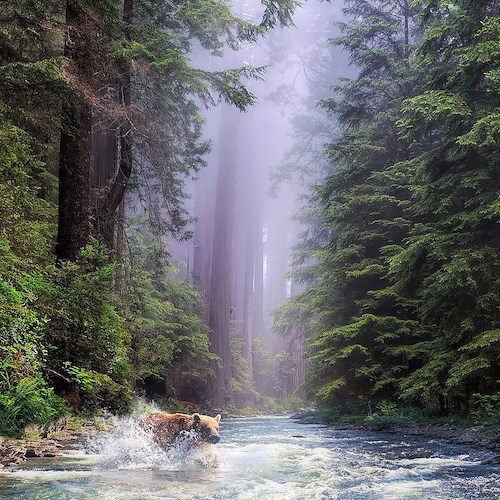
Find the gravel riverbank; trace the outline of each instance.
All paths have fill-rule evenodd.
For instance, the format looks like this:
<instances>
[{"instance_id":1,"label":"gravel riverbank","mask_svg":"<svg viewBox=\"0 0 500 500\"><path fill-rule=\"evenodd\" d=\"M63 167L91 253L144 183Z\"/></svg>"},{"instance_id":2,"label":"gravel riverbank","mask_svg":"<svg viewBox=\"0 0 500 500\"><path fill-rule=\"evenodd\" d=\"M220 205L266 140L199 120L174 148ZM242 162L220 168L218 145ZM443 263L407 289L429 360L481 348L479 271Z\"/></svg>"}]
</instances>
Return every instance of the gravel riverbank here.
<instances>
[{"instance_id":1,"label":"gravel riverbank","mask_svg":"<svg viewBox=\"0 0 500 500\"><path fill-rule=\"evenodd\" d=\"M357 423L347 422L332 421L319 415L311 414L299 414L301 413L292 416L302 424L323 424L341 430L361 430L392 433L403 435L413 435L424 436L437 439L442 439L452 443L461 444L498 451L498 455L492 459L492 463L500 463L500 426L493 426L489 427L483 426L462 427L455 425L446 423L440 424L434 424L414 422L402 423L392 423L388 422L378 423L356 422Z\"/></svg>"}]
</instances>

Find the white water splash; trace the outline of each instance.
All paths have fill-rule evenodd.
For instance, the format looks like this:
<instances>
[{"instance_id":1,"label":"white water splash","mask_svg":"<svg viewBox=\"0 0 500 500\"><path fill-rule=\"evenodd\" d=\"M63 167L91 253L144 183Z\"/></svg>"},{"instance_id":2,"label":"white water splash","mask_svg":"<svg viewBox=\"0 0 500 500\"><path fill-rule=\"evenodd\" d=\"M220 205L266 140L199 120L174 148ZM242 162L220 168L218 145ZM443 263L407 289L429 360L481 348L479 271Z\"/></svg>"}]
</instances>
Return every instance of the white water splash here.
<instances>
[{"instance_id":1,"label":"white water splash","mask_svg":"<svg viewBox=\"0 0 500 500\"><path fill-rule=\"evenodd\" d=\"M151 429L146 429L139 425L137 418L131 417L121 421L111 432L88 441L86 448L87 452L95 456L97 465L105 469L128 470L136 470L145 469L169 471L180 470L195 466L213 467L217 465L217 457L212 450L210 445L198 443L198 434L194 431L184 432L170 448L164 449L159 446Z\"/></svg>"},{"instance_id":2,"label":"white water splash","mask_svg":"<svg viewBox=\"0 0 500 500\"><path fill-rule=\"evenodd\" d=\"M193 446L189 436L167 451L160 448L155 442L152 435L137 425L137 419L121 420L112 432L89 443L89 454L38 461L12 472L4 480L0 477L0 493L13 498L64 500L139 500L175 499L184 500L320 500L328 499L351 500L420 500L424 499L493 500L500 498L500 478L494 466L481 465L481 460L491 454L466 447L428 441L424 438L335 430L312 425L303 426L286 419L266 419L222 420L221 442L216 445Z\"/></svg>"}]
</instances>

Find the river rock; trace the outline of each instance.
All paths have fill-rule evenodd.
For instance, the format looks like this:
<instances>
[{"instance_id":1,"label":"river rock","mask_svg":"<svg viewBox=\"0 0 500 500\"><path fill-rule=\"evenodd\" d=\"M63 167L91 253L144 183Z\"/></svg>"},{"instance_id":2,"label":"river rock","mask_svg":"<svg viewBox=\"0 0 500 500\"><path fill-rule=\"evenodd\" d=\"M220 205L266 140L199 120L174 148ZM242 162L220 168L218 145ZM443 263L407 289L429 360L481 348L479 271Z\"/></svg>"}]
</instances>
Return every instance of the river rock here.
<instances>
[{"instance_id":1,"label":"river rock","mask_svg":"<svg viewBox=\"0 0 500 500\"><path fill-rule=\"evenodd\" d=\"M494 456L489 458L482 461L481 460L481 464L486 465L500 465L500 454L498 454Z\"/></svg>"},{"instance_id":2,"label":"river rock","mask_svg":"<svg viewBox=\"0 0 500 500\"><path fill-rule=\"evenodd\" d=\"M54 457L60 454L61 445L53 440L44 439L37 441L33 441L10 439L6 439L2 438L0 442L0 464L5 465L14 465L22 463L26 458L45 457Z\"/></svg>"},{"instance_id":3,"label":"river rock","mask_svg":"<svg viewBox=\"0 0 500 500\"><path fill-rule=\"evenodd\" d=\"M61 444L54 441L54 440L45 439L40 441L32 441L26 442L25 458L46 457L54 457L58 455L62 446Z\"/></svg>"},{"instance_id":4,"label":"river rock","mask_svg":"<svg viewBox=\"0 0 500 500\"><path fill-rule=\"evenodd\" d=\"M25 459L25 455L26 449L22 445L18 445L9 443L3 443L0 449L0 463L3 465L21 464Z\"/></svg>"},{"instance_id":5,"label":"river rock","mask_svg":"<svg viewBox=\"0 0 500 500\"><path fill-rule=\"evenodd\" d=\"M65 415L61 417L55 422L54 422L48 426L44 434L44 437L50 437L52 434L60 432L67 428L68 425L70 421L70 417L67 415Z\"/></svg>"},{"instance_id":6,"label":"river rock","mask_svg":"<svg viewBox=\"0 0 500 500\"><path fill-rule=\"evenodd\" d=\"M0 466L13 465L19 464L23 462L28 458L53 457L60 455L61 448L78 443L87 439L99 431L92 422L86 422L82 424L81 428L77 430L68 428L69 419L64 417L47 428L40 440L26 439L13 439L5 438L0 436Z\"/></svg>"}]
</instances>

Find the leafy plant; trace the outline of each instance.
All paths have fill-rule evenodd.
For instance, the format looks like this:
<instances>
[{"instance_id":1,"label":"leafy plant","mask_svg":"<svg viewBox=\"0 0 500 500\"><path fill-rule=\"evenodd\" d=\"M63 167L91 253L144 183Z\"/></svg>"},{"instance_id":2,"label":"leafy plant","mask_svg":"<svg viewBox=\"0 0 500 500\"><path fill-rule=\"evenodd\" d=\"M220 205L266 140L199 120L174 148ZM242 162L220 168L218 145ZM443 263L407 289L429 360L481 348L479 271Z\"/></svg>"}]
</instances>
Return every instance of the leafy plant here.
<instances>
[{"instance_id":1,"label":"leafy plant","mask_svg":"<svg viewBox=\"0 0 500 500\"><path fill-rule=\"evenodd\" d=\"M472 412L473 417L483 424L490 425L499 425L500 421L500 392L490 395L474 394L474 409Z\"/></svg>"},{"instance_id":2,"label":"leafy plant","mask_svg":"<svg viewBox=\"0 0 500 500\"><path fill-rule=\"evenodd\" d=\"M30 424L47 425L69 410L62 399L54 393L53 388L48 387L45 382L40 376L23 378L13 385L6 376L4 366L0 373L0 384L1 388L0 395L0 433L5 435L14 437L18 436L25 426Z\"/></svg>"}]
</instances>

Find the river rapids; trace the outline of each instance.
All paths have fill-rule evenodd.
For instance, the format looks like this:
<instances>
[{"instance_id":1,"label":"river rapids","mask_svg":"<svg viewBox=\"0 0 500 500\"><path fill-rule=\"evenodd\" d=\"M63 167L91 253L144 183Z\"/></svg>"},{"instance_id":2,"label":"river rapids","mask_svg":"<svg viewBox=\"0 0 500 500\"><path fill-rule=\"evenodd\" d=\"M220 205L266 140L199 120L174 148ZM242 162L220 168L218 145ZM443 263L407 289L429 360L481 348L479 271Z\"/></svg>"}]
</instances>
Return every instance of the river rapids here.
<instances>
[{"instance_id":1,"label":"river rapids","mask_svg":"<svg viewBox=\"0 0 500 500\"><path fill-rule=\"evenodd\" d=\"M362 431L338 430L318 425L304 425L284 417L221 420L221 442L215 446L191 447L188 439L167 452L158 448L150 436L140 430L132 419L126 420L112 433L89 442L84 449L68 450L63 457L29 460L21 466L0 475L0 498L57 500L62 499L208 499L267 499L271 500L354 499L444 499L500 499L500 471L496 465L482 465L480 461L491 456L490 452L419 436L406 436Z\"/></svg>"}]
</instances>

